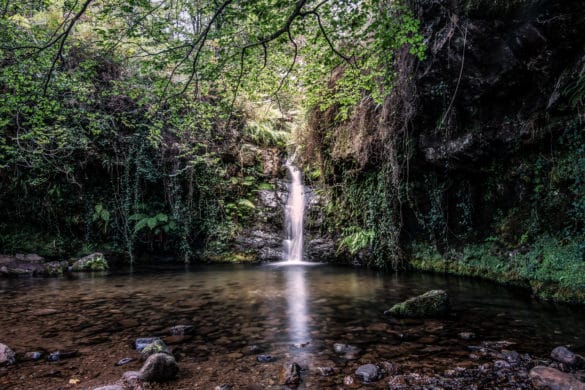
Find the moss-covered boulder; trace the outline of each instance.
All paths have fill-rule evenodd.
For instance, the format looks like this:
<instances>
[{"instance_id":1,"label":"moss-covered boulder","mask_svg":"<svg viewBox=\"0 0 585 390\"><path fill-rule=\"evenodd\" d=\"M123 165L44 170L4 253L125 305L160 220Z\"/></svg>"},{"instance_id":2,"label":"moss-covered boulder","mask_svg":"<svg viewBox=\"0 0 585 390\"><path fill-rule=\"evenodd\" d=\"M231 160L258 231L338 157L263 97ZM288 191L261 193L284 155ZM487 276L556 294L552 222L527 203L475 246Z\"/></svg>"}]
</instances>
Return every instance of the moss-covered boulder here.
<instances>
[{"instance_id":1,"label":"moss-covered boulder","mask_svg":"<svg viewBox=\"0 0 585 390\"><path fill-rule=\"evenodd\" d=\"M143 348L141 352L142 357L145 359L152 355L162 353L170 354L170 351L168 347L162 340L158 339L157 339Z\"/></svg>"},{"instance_id":2,"label":"moss-covered boulder","mask_svg":"<svg viewBox=\"0 0 585 390\"><path fill-rule=\"evenodd\" d=\"M447 294L444 290L431 290L419 296L411 298L401 303L395 305L385 312L385 314L397 317L416 318L441 317L445 315L449 312L450 308L449 298Z\"/></svg>"},{"instance_id":3,"label":"moss-covered boulder","mask_svg":"<svg viewBox=\"0 0 585 390\"><path fill-rule=\"evenodd\" d=\"M101 253L94 253L79 259L73 263L72 268L72 272L85 272L102 271L106 271L109 267L108 263L103 254Z\"/></svg>"}]
</instances>

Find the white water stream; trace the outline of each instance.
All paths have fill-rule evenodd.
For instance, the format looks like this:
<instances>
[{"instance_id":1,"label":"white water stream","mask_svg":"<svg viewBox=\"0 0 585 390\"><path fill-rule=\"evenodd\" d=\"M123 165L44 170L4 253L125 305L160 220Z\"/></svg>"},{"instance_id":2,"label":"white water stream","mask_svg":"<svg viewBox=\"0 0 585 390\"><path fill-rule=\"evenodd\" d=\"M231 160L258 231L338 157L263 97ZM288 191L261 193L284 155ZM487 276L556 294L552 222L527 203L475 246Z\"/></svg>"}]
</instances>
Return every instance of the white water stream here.
<instances>
[{"instance_id":1,"label":"white water stream","mask_svg":"<svg viewBox=\"0 0 585 390\"><path fill-rule=\"evenodd\" d=\"M305 206L304 187L302 183L301 170L292 164L294 157L289 158L285 164L288 170L291 180L289 187L289 194L287 203L285 209L285 232L286 236L284 242L284 261L288 263L303 263L303 231Z\"/></svg>"}]
</instances>

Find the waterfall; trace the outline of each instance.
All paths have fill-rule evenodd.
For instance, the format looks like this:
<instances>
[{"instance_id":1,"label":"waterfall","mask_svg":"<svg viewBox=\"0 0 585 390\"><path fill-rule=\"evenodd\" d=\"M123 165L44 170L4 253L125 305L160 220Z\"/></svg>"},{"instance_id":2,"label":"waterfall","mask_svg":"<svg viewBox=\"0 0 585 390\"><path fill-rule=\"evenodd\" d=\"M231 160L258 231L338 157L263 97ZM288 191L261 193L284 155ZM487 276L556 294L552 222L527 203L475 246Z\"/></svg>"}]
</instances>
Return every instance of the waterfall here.
<instances>
[{"instance_id":1,"label":"waterfall","mask_svg":"<svg viewBox=\"0 0 585 390\"><path fill-rule=\"evenodd\" d=\"M304 213L305 206L304 187L302 183L301 173L298 167L293 165L294 156L286 161L285 166L288 170L291 180L289 187L289 194L287 203L285 209L285 222L286 236L284 242L284 260L288 263L299 263L303 261L303 235Z\"/></svg>"}]
</instances>

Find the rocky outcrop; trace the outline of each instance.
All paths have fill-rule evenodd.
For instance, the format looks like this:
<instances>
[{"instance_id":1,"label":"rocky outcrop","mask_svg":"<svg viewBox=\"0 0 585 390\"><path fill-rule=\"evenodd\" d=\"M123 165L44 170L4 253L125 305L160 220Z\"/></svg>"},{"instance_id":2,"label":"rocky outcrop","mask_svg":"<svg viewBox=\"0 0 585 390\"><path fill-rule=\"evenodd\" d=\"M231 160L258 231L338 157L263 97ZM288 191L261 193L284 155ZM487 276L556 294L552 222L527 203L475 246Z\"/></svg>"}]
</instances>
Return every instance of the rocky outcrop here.
<instances>
[{"instance_id":1,"label":"rocky outcrop","mask_svg":"<svg viewBox=\"0 0 585 390\"><path fill-rule=\"evenodd\" d=\"M450 306L448 294L443 290L431 290L419 296L411 298L401 303L395 305L385 312L385 314L399 317L416 318L440 317L445 315L449 312Z\"/></svg>"},{"instance_id":2,"label":"rocky outcrop","mask_svg":"<svg viewBox=\"0 0 585 390\"><path fill-rule=\"evenodd\" d=\"M561 130L563 126L546 125L546 115L571 115L564 92L568 89L578 73L583 71L585 36L585 7L581 1L546 2L531 0L506 4L481 0L448 1L444 0L422 0L416 9L423 24L423 32L428 40L428 58L416 72L417 104L419 108L411 119L418 129L420 146L428 163L451 169L516 152L524 145L538 143L541 138L552 131Z\"/></svg>"}]
</instances>

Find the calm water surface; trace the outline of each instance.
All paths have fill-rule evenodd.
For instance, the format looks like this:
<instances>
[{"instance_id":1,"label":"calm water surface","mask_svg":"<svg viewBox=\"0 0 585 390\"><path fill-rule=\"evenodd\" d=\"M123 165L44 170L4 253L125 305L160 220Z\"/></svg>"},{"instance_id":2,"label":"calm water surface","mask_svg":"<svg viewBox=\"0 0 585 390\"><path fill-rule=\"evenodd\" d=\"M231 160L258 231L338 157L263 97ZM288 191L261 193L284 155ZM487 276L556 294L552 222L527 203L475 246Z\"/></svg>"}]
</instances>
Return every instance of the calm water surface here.
<instances>
[{"instance_id":1,"label":"calm water surface","mask_svg":"<svg viewBox=\"0 0 585 390\"><path fill-rule=\"evenodd\" d=\"M169 270L151 269L144 272L122 272L106 276L77 276L72 278L0 280L0 342L10 345L19 354L32 351L79 350L79 356L56 364L44 361L23 363L0 374L0 388L29 388L42 384L49 388L57 388L71 377L78 376L84 385L98 385L128 369L140 367L114 367L113 363L126 356L137 357L130 345L136 337L164 335L167 327L178 324L196 325L193 337L180 340L169 339L181 359L182 380L191 383L183 388L207 388L228 381L251 381L268 387L276 383L278 374L274 364L260 364L245 349L256 344L281 363L294 360L307 367L334 366L350 374L359 363L387 360L423 370L436 370L469 362L469 345L483 341L506 340L515 343L510 349L539 356L547 356L552 348L559 345L569 345L577 352L585 353L585 315L581 309L538 302L524 291L473 280L424 274L383 274L370 271L324 265L306 266L200 266ZM442 320L398 320L386 318L382 312L401 300L436 288L447 289L452 301L453 315ZM335 342L358 346L362 351L358 359L347 359L333 352ZM327 387L326 379L308 376L304 383L307 388ZM476 333L476 340L464 341L457 335L463 331Z\"/></svg>"}]
</instances>

